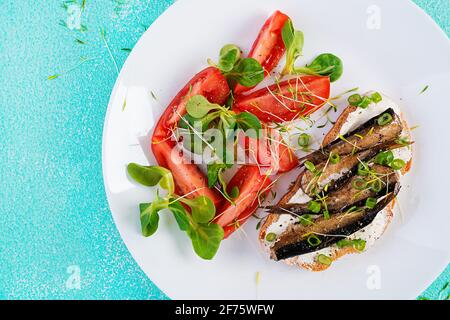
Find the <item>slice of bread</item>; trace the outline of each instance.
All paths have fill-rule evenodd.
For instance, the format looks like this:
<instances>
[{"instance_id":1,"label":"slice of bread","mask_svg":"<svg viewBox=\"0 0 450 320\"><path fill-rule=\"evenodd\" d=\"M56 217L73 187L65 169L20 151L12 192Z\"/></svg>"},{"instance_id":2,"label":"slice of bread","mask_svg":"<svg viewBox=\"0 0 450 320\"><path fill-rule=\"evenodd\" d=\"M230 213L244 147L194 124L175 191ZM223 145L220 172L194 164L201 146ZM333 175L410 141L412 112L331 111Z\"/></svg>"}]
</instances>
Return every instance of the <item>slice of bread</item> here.
<instances>
[{"instance_id":1,"label":"slice of bread","mask_svg":"<svg viewBox=\"0 0 450 320\"><path fill-rule=\"evenodd\" d=\"M350 114L356 111L358 108L354 106L348 106L338 118L333 126L325 136L322 142L322 146L325 146L337 139L343 126L347 121ZM375 221L364 229L370 228L373 223L379 224L371 235L376 240L383 234L392 220L393 216L393 210L395 203L395 199L383 210L377 216L377 221ZM297 256L282 261L289 265L295 266L312 271L323 271L330 267L311 259L310 254ZM265 239L268 228L279 221L280 214L269 214L260 229L259 238L262 247L267 248ZM348 254L362 253L352 247L338 248L336 245L331 248L327 248L327 255L334 261ZM282 205L288 203L291 198L296 194L300 187L301 173L296 180L292 183L287 192L276 205ZM404 128L404 133L409 141L411 137L410 130L402 114L399 114ZM402 175L406 173L411 166L412 158L401 171Z\"/></svg>"}]
</instances>

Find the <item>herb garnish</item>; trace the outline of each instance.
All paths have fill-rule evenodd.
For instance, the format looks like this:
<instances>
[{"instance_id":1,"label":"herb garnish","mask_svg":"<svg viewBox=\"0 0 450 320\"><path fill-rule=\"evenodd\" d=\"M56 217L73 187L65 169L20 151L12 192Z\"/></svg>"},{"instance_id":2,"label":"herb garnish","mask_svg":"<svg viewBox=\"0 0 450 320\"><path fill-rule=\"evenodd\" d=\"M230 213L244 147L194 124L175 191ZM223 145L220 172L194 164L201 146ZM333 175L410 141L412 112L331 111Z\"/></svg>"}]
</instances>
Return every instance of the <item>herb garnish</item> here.
<instances>
[{"instance_id":1,"label":"herb garnish","mask_svg":"<svg viewBox=\"0 0 450 320\"><path fill-rule=\"evenodd\" d=\"M211 60L207 60L209 64L214 65L222 72L229 82L234 83L238 83L243 86L248 87L253 87L260 83L264 78L264 69L258 61L252 58L241 58L241 50L235 45L231 44L227 44L220 50L219 61L216 65Z\"/></svg>"},{"instance_id":2,"label":"herb garnish","mask_svg":"<svg viewBox=\"0 0 450 320\"><path fill-rule=\"evenodd\" d=\"M352 246L355 249L359 251L363 251L364 250L366 245L366 241L361 239L352 239L354 240L346 239L341 239L343 240L339 240L336 244L338 247L339 248L343 248Z\"/></svg>"},{"instance_id":3,"label":"herb garnish","mask_svg":"<svg viewBox=\"0 0 450 320\"><path fill-rule=\"evenodd\" d=\"M324 265L330 266L332 263L332 258L328 256L323 254L319 254L316 259L318 260L316 261Z\"/></svg>"},{"instance_id":4,"label":"herb garnish","mask_svg":"<svg viewBox=\"0 0 450 320\"><path fill-rule=\"evenodd\" d=\"M341 76L343 72L343 64L342 60L338 57L330 53L324 53L316 57L310 64L303 67L297 68L295 69L296 73L316 75L326 76L330 76L330 82L334 82L338 80Z\"/></svg>"},{"instance_id":5,"label":"herb garnish","mask_svg":"<svg viewBox=\"0 0 450 320\"><path fill-rule=\"evenodd\" d=\"M282 72L282 75L293 74L295 69L294 64L297 58L301 56L303 50L304 40L304 36L303 32L299 30L295 30L291 19L288 19L284 25L282 31L282 38L286 48L286 64Z\"/></svg>"},{"instance_id":6,"label":"herb garnish","mask_svg":"<svg viewBox=\"0 0 450 320\"><path fill-rule=\"evenodd\" d=\"M226 141L228 137L236 138L238 130L242 130L244 133L252 138L259 138L262 127L260 120L253 114L246 112L237 113L231 110L231 107L211 103L204 97L200 95L193 95L189 100L186 105L187 114L181 118L178 124L178 133L183 139L183 145L190 151L197 154L202 154L206 146L213 151L214 155L213 159L207 163L207 174L209 187L219 184L221 192L226 199L232 203L239 193L239 189L235 188L228 193L227 186L223 175L224 171L232 166L234 159L228 159L226 150L230 147ZM209 129L219 129L222 135L222 139L218 138L218 135L210 136Z\"/></svg>"},{"instance_id":7,"label":"herb garnish","mask_svg":"<svg viewBox=\"0 0 450 320\"><path fill-rule=\"evenodd\" d=\"M286 49L286 63L281 75L283 76L289 74L305 74L314 75L329 76L331 82L338 80L341 76L343 72L343 64L340 58L330 53L323 53L316 57L310 64L303 67L295 67L295 62L302 54L304 43L304 36L303 32L299 30L295 30L293 25L292 20L288 19L284 25L282 31L282 36Z\"/></svg>"},{"instance_id":8,"label":"herb garnish","mask_svg":"<svg viewBox=\"0 0 450 320\"><path fill-rule=\"evenodd\" d=\"M47 77L47 80L53 80L62 77L62 76L70 73L78 68L85 63L89 61L95 60L96 58L81 57L79 63L73 67L63 72L51 75Z\"/></svg>"},{"instance_id":9,"label":"herb garnish","mask_svg":"<svg viewBox=\"0 0 450 320\"><path fill-rule=\"evenodd\" d=\"M140 217L142 234L147 237L152 235L157 231L159 222L159 214L163 209L167 209L172 212L181 231L185 231L191 240L194 250L201 258L209 260L214 257L224 236L224 230L217 224L212 222L216 213L216 209L213 202L208 197L201 195L190 199L176 195L174 192L175 187L172 174L168 169L156 166L142 166L131 162L127 167L128 174L137 182L145 186L154 186L158 185L163 189L167 190L167 195L162 197L157 193L156 198L150 203L144 203L140 204ZM190 208L191 214L188 213L185 206Z\"/></svg>"}]
</instances>

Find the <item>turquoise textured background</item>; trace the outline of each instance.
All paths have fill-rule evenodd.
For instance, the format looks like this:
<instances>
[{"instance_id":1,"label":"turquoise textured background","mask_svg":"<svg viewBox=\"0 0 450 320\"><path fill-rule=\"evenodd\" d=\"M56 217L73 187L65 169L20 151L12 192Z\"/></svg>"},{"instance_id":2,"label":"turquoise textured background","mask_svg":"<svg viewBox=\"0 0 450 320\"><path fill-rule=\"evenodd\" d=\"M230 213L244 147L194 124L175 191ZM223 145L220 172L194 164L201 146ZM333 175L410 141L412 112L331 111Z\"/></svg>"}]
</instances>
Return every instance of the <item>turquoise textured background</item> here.
<instances>
[{"instance_id":1,"label":"turquoise textured background","mask_svg":"<svg viewBox=\"0 0 450 320\"><path fill-rule=\"evenodd\" d=\"M102 127L109 97L119 69L127 58L128 52L147 28L173 1L169 0L119 0L87 1L80 15L83 31L72 30L59 24L74 14L70 6L76 1L81 8L83 0L18 1L14 0L1 0L0 5L0 121L0 299L164 299L168 298L143 273L127 251L112 220L104 191L101 166ZM446 32L450 34L450 5L448 0L415 0L418 4L428 12ZM450 268L448 267L422 296L431 299L438 299L448 295L441 290L450 280ZM80 288L73 287L74 270L80 269ZM110 54L100 33L102 27L105 31L105 38L110 49ZM47 80L53 74L55 79Z\"/></svg>"}]
</instances>

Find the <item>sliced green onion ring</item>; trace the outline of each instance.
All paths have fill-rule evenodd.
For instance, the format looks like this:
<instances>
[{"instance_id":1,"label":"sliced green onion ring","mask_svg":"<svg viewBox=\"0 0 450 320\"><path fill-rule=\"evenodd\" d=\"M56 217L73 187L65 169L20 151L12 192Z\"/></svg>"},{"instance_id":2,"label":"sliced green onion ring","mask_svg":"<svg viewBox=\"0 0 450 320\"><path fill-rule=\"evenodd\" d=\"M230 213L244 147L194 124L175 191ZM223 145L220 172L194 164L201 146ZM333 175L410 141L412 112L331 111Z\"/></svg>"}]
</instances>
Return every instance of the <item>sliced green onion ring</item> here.
<instances>
[{"instance_id":1,"label":"sliced green onion ring","mask_svg":"<svg viewBox=\"0 0 450 320\"><path fill-rule=\"evenodd\" d=\"M317 261L322 264L328 266L332 264L332 260L331 257L328 256L323 254L319 254L317 257Z\"/></svg>"},{"instance_id":2,"label":"sliced green onion ring","mask_svg":"<svg viewBox=\"0 0 450 320\"><path fill-rule=\"evenodd\" d=\"M359 178L357 178L352 181L352 187L357 190L364 190L367 186L367 182L363 179Z\"/></svg>"},{"instance_id":3,"label":"sliced green onion ring","mask_svg":"<svg viewBox=\"0 0 450 320\"><path fill-rule=\"evenodd\" d=\"M336 164L340 162L340 158L339 154L335 153L331 153L330 156L330 161L332 164Z\"/></svg>"},{"instance_id":4,"label":"sliced green onion ring","mask_svg":"<svg viewBox=\"0 0 450 320\"><path fill-rule=\"evenodd\" d=\"M273 242L276 238L277 237L276 234L271 232L272 233L268 233L266 236L266 240L269 242Z\"/></svg>"},{"instance_id":5,"label":"sliced green onion ring","mask_svg":"<svg viewBox=\"0 0 450 320\"><path fill-rule=\"evenodd\" d=\"M360 252L364 250L366 245L366 241L361 239L356 239L352 241L353 245L353 246L356 250L360 251Z\"/></svg>"},{"instance_id":6,"label":"sliced green onion ring","mask_svg":"<svg viewBox=\"0 0 450 320\"><path fill-rule=\"evenodd\" d=\"M315 235L310 235L307 239L308 244L313 247L316 247L321 244L321 240Z\"/></svg>"},{"instance_id":7,"label":"sliced green onion ring","mask_svg":"<svg viewBox=\"0 0 450 320\"><path fill-rule=\"evenodd\" d=\"M378 92L374 92L371 96L371 98L372 102L377 103L381 102L382 101L382 97L380 93Z\"/></svg>"},{"instance_id":8,"label":"sliced green onion ring","mask_svg":"<svg viewBox=\"0 0 450 320\"><path fill-rule=\"evenodd\" d=\"M352 245L352 241L347 239L343 239L341 240L340 240L335 244L339 247L337 248L342 248L347 247Z\"/></svg>"},{"instance_id":9,"label":"sliced green onion ring","mask_svg":"<svg viewBox=\"0 0 450 320\"><path fill-rule=\"evenodd\" d=\"M380 180L376 179L378 180L374 180L370 185L370 189L375 192L377 193L381 191L383 187L383 183Z\"/></svg>"},{"instance_id":10,"label":"sliced green onion ring","mask_svg":"<svg viewBox=\"0 0 450 320\"><path fill-rule=\"evenodd\" d=\"M390 163L390 167L394 170L401 170L406 164L404 160L400 159L395 159Z\"/></svg>"},{"instance_id":11,"label":"sliced green onion ring","mask_svg":"<svg viewBox=\"0 0 450 320\"><path fill-rule=\"evenodd\" d=\"M370 197L366 199L365 206L370 209L372 209L376 206L377 202L377 199L375 198Z\"/></svg>"},{"instance_id":12,"label":"sliced green onion ring","mask_svg":"<svg viewBox=\"0 0 450 320\"><path fill-rule=\"evenodd\" d=\"M352 246L355 249L360 252L364 250L366 245L366 241L361 239L356 239L352 240L348 239L341 239L343 240L339 240L336 244L338 248L343 248Z\"/></svg>"},{"instance_id":13,"label":"sliced green onion ring","mask_svg":"<svg viewBox=\"0 0 450 320\"><path fill-rule=\"evenodd\" d=\"M354 94L350 96L349 96L348 100L349 104L353 106L357 106L361 103L362 99L361 95L359 94Z\"/></svg>"},{"instance_id":14,"label":"sliced green onion ring","mask_svg":"<svg viewBox=\"0 0 450 320\"><path fill-rule=\"evenodd\" d=\"M377 119L377 123L381 126L384 126L390 124L393 120L393 119L392 115L388 113L384 113Z\"/></svg>"},{"instance_id":15,"label":"sliced green onion ring","mask_svg":"<svg viewBox=\"0 0 450 320\"><path fill-rule=\"evenodd\" d=\"M298 142L299 146L305 148L309 146L310 144L310 142L311 136L305 133L302 133L298 138Z\"/></svg>"},{"instance_id":16,"label":"sliced green onion ring","mask_svg":"<svg viewBox=\"0 0 450 320\"><path fill-rule=\"evenodd\" d=\"M364 96L362 100L358 105L358 107L365 109L369 106L372 101L369 97L365 96Z\"/></svg>"}]
</instances>

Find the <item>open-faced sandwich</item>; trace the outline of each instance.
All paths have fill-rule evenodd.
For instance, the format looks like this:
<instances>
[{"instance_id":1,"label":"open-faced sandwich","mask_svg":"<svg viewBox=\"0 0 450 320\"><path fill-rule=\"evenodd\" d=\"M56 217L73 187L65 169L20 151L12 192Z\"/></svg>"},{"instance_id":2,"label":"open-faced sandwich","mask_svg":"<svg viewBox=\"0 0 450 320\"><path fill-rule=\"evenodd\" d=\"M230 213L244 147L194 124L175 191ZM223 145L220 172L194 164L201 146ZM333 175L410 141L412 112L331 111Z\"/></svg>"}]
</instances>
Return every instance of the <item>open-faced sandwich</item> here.
<instances>
[{"instance_id":1,"label":"open-faced sandwich","mask_svg":"<svg viewBox=\"0 0 450 320\"><path fill-rule=\"evenodd\" d=\"M249 52L245 53L235 44L226 44L221 48L217 62L208 60L210 66L197 73L178 93L164 110L152 131L151 151L158 165L130 163L127 167L129 177L143 186L158 188L149 202L139 204L142 234L148 238L158 230L160 215L171 211L181 231L186 233L197 255L204 259L212 259L218 251L222 241L234 236L250 218L259 217L255 212L262 207L269 208L269 213L261 227L259 238L272 259L314 270L324 270L336 259L348 253L360 252L371 246L382 234L392 219L394 201L401 187L401 175L407 171L411 162L411 140L408 127L397 105L387 97L377 92L369 92L365 97L355 93L348 97L349 106L344 110L315 152L304 152L310 138L316 140L305 132L299 136L298 144L292 143L290 131L300 123L312 128L316 124L311 118L327 105L338 111L334 103L338 98L330 96L331 84L341 78L343 71L343 60L331 53L323 53L308 62L301 62L305 36L285 13L277 11L266 20ZM278 203L268 197L276 193L273 189L282 175L300 168L300 173L290 187L278 184L277 188L287 192ZM347 95L351 90L339 96Z\"/></svg>"},{"instance_id":2,"label":"open-faced sandwich","mask_svg":"<svg viewBox=\"0 0 450 320\"><path fill-rule=\"evenodd\" d=\"M326 270L333 261L347 254L361 252L369 248L384 232L393 218L394 201L401 187L401 178L409 169L412 159L410 130L398 106L387 97L376 92L372 92L363 97L357 94L349 98L350 105L344 110L331 129L325 136L320 148L300 159L301 172L287 192L276 205L269 207L270 212L260 230L260 240L272 259L315 271ZM367 97L368 103L361 104Z\"/></svg>"}]
</instances>

